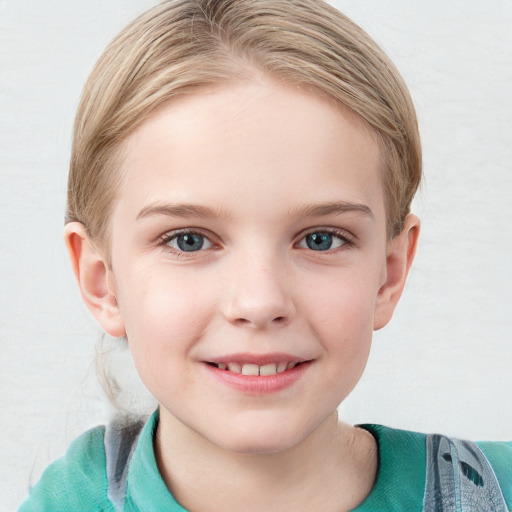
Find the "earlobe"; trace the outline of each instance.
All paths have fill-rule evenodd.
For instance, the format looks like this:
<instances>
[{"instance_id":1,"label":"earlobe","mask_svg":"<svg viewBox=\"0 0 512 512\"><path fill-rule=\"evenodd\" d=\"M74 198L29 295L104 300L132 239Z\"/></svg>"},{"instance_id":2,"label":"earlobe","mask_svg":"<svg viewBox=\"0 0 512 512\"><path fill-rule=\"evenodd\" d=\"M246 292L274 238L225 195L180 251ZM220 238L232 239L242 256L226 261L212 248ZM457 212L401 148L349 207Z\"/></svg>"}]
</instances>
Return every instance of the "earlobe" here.
<instances>
[{"instance_id":1,"label":"earlobe","mask_svg":"<svg viewBox=\"0 0 512 512\"><path fill-rule=\"evenodd\" d=\"M407 276L413 261L415 255L420 229L420 220L414 215L410 214L405 218L403 231L388 243L386 262L386 279L379 291L376 301L374 321L374 330L382 329L390 320L404 288Z\"/></svg>"},{"instance_id":2,"label":"earlobe","mask_svg":"<svg viewBox=\"0 0 512 512\"><path fill-rule=\"evenodd\" d=\"M84 225L78 222L71 222L66 225L64 235L73 270L79 286L83 300L102 328L110 335L114 337L122 337L126 335L125 327L117 301L114 288L113 275L104 257L91 242L90 238Z\"/></svg>"}]
</instances>

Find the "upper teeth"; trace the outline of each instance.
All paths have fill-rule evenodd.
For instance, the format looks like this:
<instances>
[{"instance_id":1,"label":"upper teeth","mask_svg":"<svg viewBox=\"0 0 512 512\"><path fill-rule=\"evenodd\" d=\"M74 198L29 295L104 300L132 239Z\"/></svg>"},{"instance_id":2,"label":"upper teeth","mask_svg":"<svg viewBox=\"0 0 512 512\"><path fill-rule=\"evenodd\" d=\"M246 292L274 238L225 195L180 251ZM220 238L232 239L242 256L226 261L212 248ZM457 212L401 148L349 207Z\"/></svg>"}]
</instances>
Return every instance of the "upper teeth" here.
<instances>
[{"instance_id":1,"label":"upper teeth","mask_svg":"<svg viewBox=\"0 0 512 512\"><path fill-rule=\"evenodd\" d=\"M216 364L219 369L231 371L232 372L250 376L266 376L273 375L277 373L281 373L287 370L294 368L297 364L296 362L287 362L271 363L263 365L252 364L248 363L244 364L232 362L230 363L218 363Z\"/></svg>"}]
</instances>

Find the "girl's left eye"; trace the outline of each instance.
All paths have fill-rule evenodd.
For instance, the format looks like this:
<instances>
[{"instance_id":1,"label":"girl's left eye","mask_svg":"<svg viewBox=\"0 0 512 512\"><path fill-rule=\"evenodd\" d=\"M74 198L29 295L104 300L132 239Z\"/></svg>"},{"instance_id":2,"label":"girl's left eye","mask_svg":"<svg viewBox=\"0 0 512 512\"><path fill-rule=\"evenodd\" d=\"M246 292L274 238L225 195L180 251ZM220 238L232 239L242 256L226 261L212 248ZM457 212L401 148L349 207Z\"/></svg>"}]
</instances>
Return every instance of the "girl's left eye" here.
<instances>
[{"instance_id":1,"label":"girl's left eye","mask_svg":"<svg viewBox=\"0 0 512 512\"><path fill-rule=\"evenodd\" d=\"M208 249L212 247L212 243L210 240L200 233L194 232L181 232L167 237L164 241L164 245L165 245L179 252L194 252Z\"/></svg>"},{"instance_id":2,"label":"girl's left eye","mask_svg":"<svg viewBox=\"0 0 512 512\"><path fill-rule=\"evenodd\" d=\"M349 240L341 235L327 231L315 231L304 236L299 243L299 247L306 248L315 251L326 251L338 248L346 244L350 244Z\"/></svg>"}]
</instances>

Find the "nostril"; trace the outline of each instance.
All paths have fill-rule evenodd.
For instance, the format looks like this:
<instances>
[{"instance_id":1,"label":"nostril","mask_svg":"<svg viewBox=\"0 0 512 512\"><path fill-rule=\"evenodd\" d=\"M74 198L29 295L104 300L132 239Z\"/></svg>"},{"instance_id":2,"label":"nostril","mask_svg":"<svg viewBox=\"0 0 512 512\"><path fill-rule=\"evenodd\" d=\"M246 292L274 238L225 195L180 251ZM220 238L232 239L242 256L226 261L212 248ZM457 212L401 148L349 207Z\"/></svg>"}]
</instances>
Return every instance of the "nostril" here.
<instances>
[{"instance_id":1,"label":"nostril","mask_svg":"<svg viewBox=\"0 0 512 512\"><path fill-rule=\"evenodd\" d=\"M242 326L250 324L258 324L258 322L256 321L252 321L249 319L241 317L234 320L234 323L240 326ZM276 324L282 324L286 323L286 317L284 316L280 316L273 318L271 323Z\"/></svg>"}]
</instances>

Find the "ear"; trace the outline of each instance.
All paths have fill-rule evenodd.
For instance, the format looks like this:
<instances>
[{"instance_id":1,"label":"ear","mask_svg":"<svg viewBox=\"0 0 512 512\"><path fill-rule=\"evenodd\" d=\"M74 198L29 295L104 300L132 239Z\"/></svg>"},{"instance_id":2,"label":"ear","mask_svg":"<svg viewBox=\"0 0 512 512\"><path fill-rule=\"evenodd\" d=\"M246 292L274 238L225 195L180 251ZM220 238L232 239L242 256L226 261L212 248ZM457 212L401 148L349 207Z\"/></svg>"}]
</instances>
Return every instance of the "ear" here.
<instances>
[{"instance_id":1,"label":"ear","mask_svg":"<svg viewBox=\"0 0 512 512\"><path fill-rule=\"evenodd\" d=\"M385 281L378 293L376 301L374 320L374 330L381 329L390 321L403 290L407 276L415 255L420 229L420 220L414 215L410 214L406 217L402 232L388 242L386 262L386 276Z\"/></svg>"},{"instance_id":2,"label":"ear","mask_svg":"<svg viewBox=\"0 0 512 512\"><path fill-rule=\"evenodd\" d=\"M65 240L74 273L80 289L83 300L102 328L110 335L114 337L122 337L126 335L125 327L117 301L115 293L115 285L112 272L105 258L92 243L84 225L78 222L70 222L65 227Z\"/></svg>"}]
</instances>

